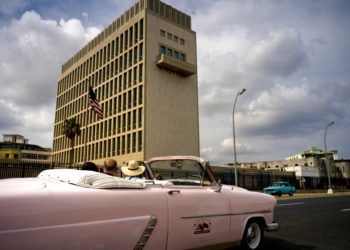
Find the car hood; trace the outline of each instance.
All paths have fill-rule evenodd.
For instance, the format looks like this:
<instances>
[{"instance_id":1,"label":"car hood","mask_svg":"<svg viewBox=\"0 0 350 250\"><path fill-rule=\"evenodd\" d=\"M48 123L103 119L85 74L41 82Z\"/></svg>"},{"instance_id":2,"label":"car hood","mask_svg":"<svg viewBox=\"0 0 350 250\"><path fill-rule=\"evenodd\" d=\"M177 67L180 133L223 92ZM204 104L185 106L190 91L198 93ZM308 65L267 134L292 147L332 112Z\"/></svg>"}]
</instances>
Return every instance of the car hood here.
<instances>
[{"instance_id":1,"label":"car hood","mask_svg":"<svg viewBox=\"0 0 350 250\"><path fill-rule=\"evenodd\" d=\"M237 186L229 185L223 185L222 188L225 189L233 190L241 192L248 192L248 190Z\"/></svg>"}]
</instances>

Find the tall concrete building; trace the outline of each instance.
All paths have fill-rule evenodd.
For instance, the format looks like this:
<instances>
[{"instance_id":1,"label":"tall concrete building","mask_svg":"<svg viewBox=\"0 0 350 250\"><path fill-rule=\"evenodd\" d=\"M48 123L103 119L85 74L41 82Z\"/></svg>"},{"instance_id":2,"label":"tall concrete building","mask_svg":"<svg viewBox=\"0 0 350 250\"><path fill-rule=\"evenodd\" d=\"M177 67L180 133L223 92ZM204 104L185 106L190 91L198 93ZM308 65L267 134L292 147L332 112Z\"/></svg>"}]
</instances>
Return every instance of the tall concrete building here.
<instances>
[{"instance_id":1,"label":"tall concrete building","mask_svg":"<svg viewBox=\"0 0 350 250\"><path fill-rule=\"evenodd\" d=\"M82 128L82 134L75 139L74 163L93 161L100 165L107 158L116 158L119 166L130 160L144 160L154 156L183 154L190 155L199 155L198 89L197 76L196 34L191 28L191 17L158 0L139 0L64 64L58 83L53 145L53 162L68 162L70 144L63 134L63 123L66 118L76 117ZM103 119L98 119L95 113L88 106L88 91L90 85L99 99L103 113Z\"/></svg>"}]
</instances>

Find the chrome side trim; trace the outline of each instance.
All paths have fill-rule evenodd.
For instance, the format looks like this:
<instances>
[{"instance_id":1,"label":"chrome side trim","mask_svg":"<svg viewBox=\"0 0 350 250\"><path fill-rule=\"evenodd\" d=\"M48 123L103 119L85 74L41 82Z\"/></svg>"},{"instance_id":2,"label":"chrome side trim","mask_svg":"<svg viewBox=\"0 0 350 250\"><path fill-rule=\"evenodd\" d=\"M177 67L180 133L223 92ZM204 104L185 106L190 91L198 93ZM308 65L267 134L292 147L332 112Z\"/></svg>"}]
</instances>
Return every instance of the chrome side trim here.
<instances>
[{"instance_id":1,"label":"chrome side trim","mask_svg":"<svg viewBox=\"0 0 350 250\"><path fill-rule=\"evenodd\" d=\"M134 248L134 250L142 250L145 246L148 240L151 236L154 229L157 223L157 217L152 215L149 220L144 231L141 236L139 240Z\"/></svg>"},{"instance_id":2,"label":"chrome side trim","mask_svg":"<svg viewBox=\"0 0 350 250\"><path fill-rule=\"evenodd\" d=\"M234 213L216 214L207 214L199 215L187 216L183 216L180 218L185 219L201 218L208 217L212 217L229 216L245 215L248 214L265 213L271 213L271 210L261 210L259 211L241 212Z\"/></svg>"}]
</instances>

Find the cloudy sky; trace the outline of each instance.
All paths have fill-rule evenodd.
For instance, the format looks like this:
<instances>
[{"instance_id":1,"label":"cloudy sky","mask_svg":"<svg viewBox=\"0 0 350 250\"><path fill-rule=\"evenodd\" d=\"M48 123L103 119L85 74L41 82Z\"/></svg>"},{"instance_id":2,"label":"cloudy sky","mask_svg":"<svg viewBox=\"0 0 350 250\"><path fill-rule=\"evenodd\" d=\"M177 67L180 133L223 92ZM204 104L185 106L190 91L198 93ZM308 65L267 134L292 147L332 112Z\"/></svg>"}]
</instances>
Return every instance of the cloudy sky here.
<instances>
[{"instance_id":1,"label":"cloudy sky","mask_svg":"<svg viewBox=\"0 0 350 250\"><path fill-rule=\"evenodd\" d=\"M232 113L234 99L240 89L247 88L246 92L238 98L235 115L238 162L247 162L281 159L312 146L323 148L323 139L325 128L330 121L336 122L327 133L327 149L337 149L341 158L350 158L350 1L276 1L190 0L164 0L169 4L191 15L193 28L197 33L201 156L213 163L233 162ZM132 4L134 0L55 0L0 0L0 133L19 133L28 138L31 143L52 147L56 86L62 64Z\"/></svg>"}]
</instances>

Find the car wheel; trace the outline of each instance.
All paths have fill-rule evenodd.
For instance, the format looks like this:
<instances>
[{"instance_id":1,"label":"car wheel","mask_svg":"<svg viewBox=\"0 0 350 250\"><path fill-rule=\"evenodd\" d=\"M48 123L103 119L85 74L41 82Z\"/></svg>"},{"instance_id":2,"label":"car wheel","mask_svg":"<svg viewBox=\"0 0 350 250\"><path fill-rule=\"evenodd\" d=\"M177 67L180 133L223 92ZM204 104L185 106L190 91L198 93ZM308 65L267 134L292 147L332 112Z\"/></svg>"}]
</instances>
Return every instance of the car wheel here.
<instances>
[{"instance_id":1,"label":"car wheel","mask_svg":"<svg viewBox=\"0 0 350 250\"><path fill-rule=\"evenodd\" d=\"M241 247L242 245L243 249L247 249L251 250L258 249L261 247L263 236L264 230L263 232L262 228L258 222L254 221L250 221L249 223L248 221L241 243Z\"/></svg>"},{"instance_id":2,"label":"car wheel","mask_svg":"<svg viewBox=\"0 0 350 250\"><path fill-rule=\"evenodd\" d=\"M290 191L289 196L293 196L293 192L291 192Z\"/></svg>"},{"instance_id":3,"label":"car wheel","mask_svg":"<svg viewBox=\"0 0 350 250\"><path fill-rule=\"evenodd\" d=\"M280 191L276 194L280 197L282 196L282 192Z\"/></svg>"}]
</instances>

